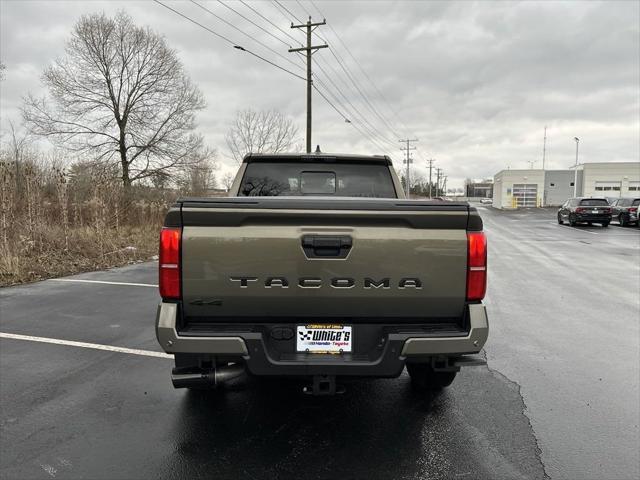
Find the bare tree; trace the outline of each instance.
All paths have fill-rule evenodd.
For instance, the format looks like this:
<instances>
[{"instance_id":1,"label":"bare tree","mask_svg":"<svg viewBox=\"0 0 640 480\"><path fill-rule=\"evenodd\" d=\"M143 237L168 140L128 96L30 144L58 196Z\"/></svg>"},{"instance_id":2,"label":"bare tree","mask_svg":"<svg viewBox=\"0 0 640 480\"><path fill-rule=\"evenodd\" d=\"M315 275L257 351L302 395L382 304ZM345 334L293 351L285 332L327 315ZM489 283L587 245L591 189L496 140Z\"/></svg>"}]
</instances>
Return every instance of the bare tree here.
<instances>
[{"instance_id":1,"label":"bare tree","mask_svg":"<svg viewBox=\"0 0 640 480\"><path fill-rule=\"evenodd\" d=\"M43 82L48 89L50 99L26 97L23 113L27 125L34 134L45 136L57 143L81 153L90 154L96 161L118 164L123 185L127 190L134 181L176 171L198 157L197 152L202 149L202 137L194 133L196 112L204 108L203 96L197 87L192 84L175 52L167 46L163 37L149 29L136 26L127 14L120 12L113 19L101 14L82 16L75 26L66 48L66 55L44 71Z\"/></svg>"},{"instance_id":2,"label":"bare tree","mask_svg":"<svg viewBox=\"0 0 640 480\"><path fill-rule=\"evenodd\" d=\"M223 176L222 180L222 184L224 188L228 191L230 190L232 186L235 179L235 175L229 172L228 172Z\"/></svg>"},{"instance_id":3,"label":"bare tree","mask_svg":"<svg viewBox=\"0 0 640 480\"><path fill-rule=\"evenodd\" d=\"M226 137L226 143L234 159L239 163L247 153L277 153L291 150L295 145L298 129L290 118L285 117L282 113L273 110L257 112L249 109L237 112L236 117Z\"/></svg>"},{"instance_id":4,"label":"bare tree","mask_svg":"<svg viewBox=\"0 0 640 480\"><path fill-rule=\"evenodd\" d=\"M22 175L21 170L26 159L33 155L31 148L31 139L28 133L23 130L18 131L14 125L13 121L9 120L10 137L5 148L9 151L9 158L13 161L15 172L15 178L16 190L20 195L22 186Z\"/></svg>"},{"instance_id":5,"label":"bare tree","mask_svg":"<svg viewBox=\"0 0 640 480\"><path fill-rule=\"evenodd\" d=\"M199 153L197 158L192 159L187 167L180 173L176 179L177 187L184 193L199 196L203 196L209 193L209 190L215 188L216 184L215 172L217 168L215 161L216 152L208 149Z\"/></svg>"}]
</instances>

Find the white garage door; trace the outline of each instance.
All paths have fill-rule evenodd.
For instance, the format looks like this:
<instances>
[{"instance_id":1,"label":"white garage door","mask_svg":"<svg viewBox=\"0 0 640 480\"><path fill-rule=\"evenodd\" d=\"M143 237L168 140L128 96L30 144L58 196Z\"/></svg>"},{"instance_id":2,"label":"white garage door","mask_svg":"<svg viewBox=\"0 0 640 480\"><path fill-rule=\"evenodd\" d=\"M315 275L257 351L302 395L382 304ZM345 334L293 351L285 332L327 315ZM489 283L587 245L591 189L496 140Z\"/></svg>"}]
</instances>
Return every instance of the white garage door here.
<instances>
[{"instance_id":1,"label":"white garage door","mask_svg":"<svg viewBox=\"0 0 640 480\"><path fill-rule=\"evenodd\" d=\"M537 207L537 184L513 184L513 191L512 195L515 202L515 206L518 208L525 207Z\"/></svg>"}]
</instances>

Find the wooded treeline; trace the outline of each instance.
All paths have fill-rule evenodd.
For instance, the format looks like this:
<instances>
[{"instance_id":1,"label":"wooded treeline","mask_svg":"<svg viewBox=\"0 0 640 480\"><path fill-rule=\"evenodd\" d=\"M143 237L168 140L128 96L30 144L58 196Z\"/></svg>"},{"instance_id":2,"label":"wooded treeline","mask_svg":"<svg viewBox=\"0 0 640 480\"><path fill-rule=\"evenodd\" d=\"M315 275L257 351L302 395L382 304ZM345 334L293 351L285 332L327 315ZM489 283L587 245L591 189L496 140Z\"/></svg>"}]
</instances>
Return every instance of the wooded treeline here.
<instances>
[{"instance_id":1,"label":"wooded treeline","mask_svg":"<svg viewBox=\"0 0 640 480\"><path fill-rule=\"evenodd\" d=\"M229 171L218 179L217 150L207 146L197 129L196 116L206 106L203 94L191 81L176 53L159 33L135 24L126 13L120 12L112 18L102 14L85 15L78 20L66 45L65 54L44 69L41 80L46 93L42 98L27 93L23 101L22 122L9 122L9 130L2 132L0 155L0 286L149 259L156 254L158 231L168 207L179 195L203 196L212 194L215 187L229 187L234 177ZM276 111L258 112L246 108L238 112L226 135L229 157L238 161L249 151L281 151L295 147L297 130L291 120ZM11 69L0 63L0 80L11 74Z\"/></svg>"}]
</instances>

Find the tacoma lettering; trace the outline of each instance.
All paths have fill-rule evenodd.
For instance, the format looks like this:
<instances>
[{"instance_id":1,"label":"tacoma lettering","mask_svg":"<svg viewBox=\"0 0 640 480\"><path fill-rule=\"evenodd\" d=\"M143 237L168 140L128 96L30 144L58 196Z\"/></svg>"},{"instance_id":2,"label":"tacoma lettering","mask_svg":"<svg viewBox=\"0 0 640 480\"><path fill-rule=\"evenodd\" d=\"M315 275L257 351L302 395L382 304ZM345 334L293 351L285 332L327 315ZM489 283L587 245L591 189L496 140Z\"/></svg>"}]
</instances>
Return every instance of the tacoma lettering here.
<instances>
[{"instance_id":1,"label":"tacoma lettering","mask_svg":"<svg viewBox=\"0 0 640 480\"><path fill-rule=\"evenodd\" d=\"M300 277L294 283L300 288L312 288L317 289L327 285L335 289L348 289L356 287L360 287L366 289L390 289L392 285L399 289L422 289L422 279L415 277L404 277L394 282L388 277L377 279L370 277L365 277L362 281L347 277L333 277L325 281L318 277ZM291 283L286 277L280 276L267 277L263 282L257 277L241 276L229 277L230 282L238 283L240 288L249 288L249 282L260 282L264 288L288 288Z\"/></svg>"}]
</instances>

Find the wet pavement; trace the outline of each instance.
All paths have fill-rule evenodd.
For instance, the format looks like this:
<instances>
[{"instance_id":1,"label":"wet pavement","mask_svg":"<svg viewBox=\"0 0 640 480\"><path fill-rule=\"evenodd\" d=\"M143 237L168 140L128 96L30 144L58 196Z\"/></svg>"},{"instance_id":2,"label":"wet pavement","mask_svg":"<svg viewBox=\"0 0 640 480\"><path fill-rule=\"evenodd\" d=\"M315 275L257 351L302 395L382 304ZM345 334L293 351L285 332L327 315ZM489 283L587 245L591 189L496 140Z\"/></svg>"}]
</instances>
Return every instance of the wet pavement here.
<instances>
[{"instance_id":1,"label":"wet pavement","mask_svg":"<svg viewBox=\"0 0 640 480\"><path fill-rule=\"evenodd\" d=\"M416 395L410 390L408 377L348 384L346 393L335 397L308 397L295 382L240 378L215 393L173 390L169 379L170 359L5 338L0 338L0 478L413 478L637 478L638 468L638 324L640 277L640 231L617 227L576 229L554 225L553 211L505 213L482 208L490 243L490 287L487 302L492 332L485 351L489 366L464 368L451 387L434 396ZM158 295L153 287L50 281L0 290L0 332L158 351L153 326ZM95 281L155 284L157 264L151 263L70 277Z\"/></svg>"},{"instance_id":2,"label":"wet pavement","mask_svg":"<svg viewBox=\"0 0 640 480\"><path fill-rule=\"evenodd\" d=\"M623 228L614 223L605 229L598 225L573 227L557 225L554 209L502 212L491 209L480 209L489 239L489 289L486 302L490 317L491 333L486 349L489 366L520 385L527 412L540 446L546 471L552 478L580 479L584 478L607 479L640 478L640 393L640 231L637 227Z\"/></svg>"}]
</instances>

